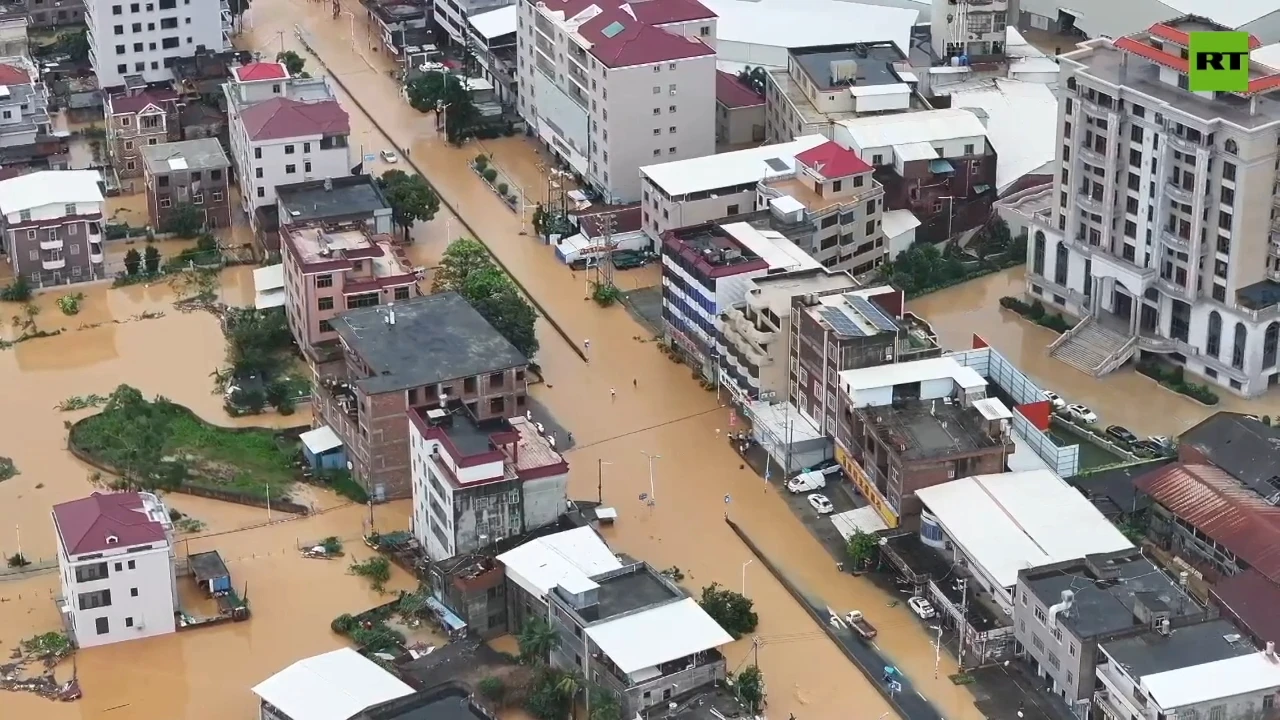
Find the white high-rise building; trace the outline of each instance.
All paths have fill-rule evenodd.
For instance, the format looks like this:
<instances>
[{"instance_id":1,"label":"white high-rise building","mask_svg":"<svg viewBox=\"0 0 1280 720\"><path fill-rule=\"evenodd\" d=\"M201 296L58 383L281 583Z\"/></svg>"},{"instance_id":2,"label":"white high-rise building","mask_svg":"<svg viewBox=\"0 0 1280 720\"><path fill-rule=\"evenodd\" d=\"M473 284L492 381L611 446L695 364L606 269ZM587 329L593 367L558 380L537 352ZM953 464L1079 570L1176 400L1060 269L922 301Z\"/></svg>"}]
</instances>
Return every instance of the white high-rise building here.
<instances>
[{"instance_id":1,"label":"white high-rise building","mask_svg":"<svg viewBox=\"0 0 1280 720\"><path fill-rule=\"evenodd\" d=\"M519 112L551 151L611 203L631 203L641 199L641 166L712 155L715 151L716 99L715 14L695 0L650 0L634 3L585 0L520 0L517 36L517 62L520 91Z\"/></svg>"},{"instance_id":2,"label":"white high-rise building","mask_svg":"<svg viewBox=\"0 0 1280 720\"><path fill-rule=\"evenodd\" d=\"M1277 148L1280 135L1280 68L1252 61L1248 91L1195 94L1187 90L1188 32L1223 29L1200 18L1184 17L1153 25L1149 30L1115 40L1095 39L1060 57L1062 94L1054 184L1020 194L1003 204L1005 216L1028 231L1027 285L1031 297L1084 320L1052 345L1052 355L1096 376L1107 373L1140 353L1161 355L1210 383L1244 396L1257 396L1280 380L1277 349L1280 331L1280 197L1277 193Z\"/></svg>"},{"instance_id":3,"label":"white high-rise building","mask_svg":"<svg viewBox=\"0 0 1280 720\"><path fill-rule=\"evenodd\" d=\"M220 51L230 46L231 14L225 0L86 0L84 17L89 30L90 58L100 87L104 90L170 80L173 76L170 69L173 58L191 56L199 49Z\"/></svg>"}]
</instances>

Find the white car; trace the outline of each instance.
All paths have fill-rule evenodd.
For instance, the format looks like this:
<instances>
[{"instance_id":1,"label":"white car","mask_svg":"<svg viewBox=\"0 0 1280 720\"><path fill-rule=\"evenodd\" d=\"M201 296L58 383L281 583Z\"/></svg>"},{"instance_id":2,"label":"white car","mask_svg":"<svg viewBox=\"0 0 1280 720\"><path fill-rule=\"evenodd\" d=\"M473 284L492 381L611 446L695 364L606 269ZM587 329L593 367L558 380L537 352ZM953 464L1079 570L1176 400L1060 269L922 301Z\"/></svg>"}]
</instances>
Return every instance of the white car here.
<instances>
[{"instance_id":1,"label":"white car","mask_svg":"<svg viewBox=\"0 0 1280 720\"><path fill-rule=\"evenodd\" d=\"M1042 393L1043 397L1049 402L1053 410L1060 410L1064 408L1066 404L1064 399L1053 391L1045 390Z\"/></svg>"},{"instance_id":2,"label":"white car","mask_svg":"<svg viewBox=\"0 0 1280 720\"><path fill-rule=\"evenodd\" d=\"M936 612L931 603L925 598L918 596L913 596L908 601L909 608L919 617L926 620L936 617Z\"/></svg>"},{"instance_id":3,"label":"white car","mask_svg":"<svg viewBox=\"0 0 1280 720\"><path fill-rule=\"evenodd\" d=\"M797 494L826 488L827 477L840 472L839 465L817 470L813 470L800 473L786 483L787 490Z\"/></svg>"},{"instance_id":4,"label":"white car","mask_svg":"<svg viewBox=\"0 0 1280 720\"><path fill-rule=\"evenodd\" d=\"M823 494L816 493L808 496L808 502L819 515L826 515L834 512L834 507L830 500Z\"/></svg>"},{"instance_id":5,"label":"white car","mask_svg":"<svg viewBox=\"0 0 1280 720\"><path fill-rule=\"evenodd\" d=\"M393 164L398 162L398 156L393 150L383 150L379 153L381 158L385 163Z\"/></svg>"},{"instance_id":6,"label":"white car","mask_svg":"<svg viewBox=\"0 0 1280 720\"><path fill-rule=\"evenodd\" d=\"M1082 404L1071 404L1066 407L1065 412L1067 416L1071 418L1087 424L1092 424L1097 422L1098 418L1096 414L1086 406Z\"/></svg>"}]
</instances>

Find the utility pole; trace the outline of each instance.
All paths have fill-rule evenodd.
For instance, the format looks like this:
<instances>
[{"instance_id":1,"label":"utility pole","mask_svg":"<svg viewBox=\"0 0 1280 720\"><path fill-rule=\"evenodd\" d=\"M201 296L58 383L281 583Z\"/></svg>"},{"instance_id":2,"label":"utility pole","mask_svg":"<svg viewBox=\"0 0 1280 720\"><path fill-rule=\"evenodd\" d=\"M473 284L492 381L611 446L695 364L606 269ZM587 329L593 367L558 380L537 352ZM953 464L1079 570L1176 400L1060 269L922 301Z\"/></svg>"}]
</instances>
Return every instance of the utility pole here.
<instances>
[{"instance_id":1,"label":"utility pole","mask_svg":"<svg viewBox=\"0 0 1280 720\"><path fill-rule=\"evenodd\" d=\"M967 624L967 605L968 601L967 590L967 578L960 578L958 582L961 598L959 631L958 654L958 670L963 671L965 663L964 655Z\"/></svg>"},{"instance_id":2,"label":"utility pole","mask_svg":"<svg viewBox=\"0 0 1280 720\"><path fill-rule=\"evenodd\" d=\"M598 459L598 502L603 505L602 484L602 469L604 465L611 465L611 463Z\"/></svg>"},{"instance_id":3,"label":"utility pole","mask_svg":"<svg viewBox=\"0 0 1280 720\"><path fill-rule=\"evenodd\" d=\"M940 657L940 653L942 642L942 629L941 624L934 626L930 626L930 629L936 630L936 639L934 643L935 653L934 677L935 681L939 677Z\"/></svg>"},{"instance_id":4,"label":"utility pole","mask_svg":"<svg viewBox=\"0 0 1280 720\"><path fill-rule=\"evenodd\" d=\"M603 252L599 253L595 269L595 281L597 290L601 288L614 288L614 275L613 254L615 247L613 236L615 228L615 215L611 213L605 213L600 216L602 235L599 242Z\"/></svg>"},{"instance_id":5,"label":"utility pole","mask_svg":"<svg viewBox=\"0 0 1280 720\"><path fill-rule=\"evenodd\" d=\"M640 451L645 455L648 460L648 468L650 491L648 497L648 505L652 508L656 503L656 495L653 464L655 460L661 459L661 455L651 454L645 451Z\"/></svg>"}]
</instances>

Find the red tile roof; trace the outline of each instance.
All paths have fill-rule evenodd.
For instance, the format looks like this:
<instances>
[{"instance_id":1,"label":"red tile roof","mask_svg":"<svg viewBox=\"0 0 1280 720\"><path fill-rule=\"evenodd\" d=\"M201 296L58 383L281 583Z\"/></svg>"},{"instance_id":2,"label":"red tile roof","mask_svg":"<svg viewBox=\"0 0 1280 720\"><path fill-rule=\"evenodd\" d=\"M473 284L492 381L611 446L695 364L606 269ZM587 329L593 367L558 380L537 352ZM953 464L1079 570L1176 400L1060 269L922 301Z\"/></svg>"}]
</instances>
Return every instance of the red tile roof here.
<instances>
[{"instance_id":1,"label":"red tile roof","mask_svg":"<svg viewBox=\"0 0 1280 720\"><path fill-rule=\"evenodd\" d=\"M608 68L628 67L714 55L715 51L700 40L671 33L638 20L622 9L606 10L579 26L578 33L591 44L589 52ZM616 24L621 26L620 31L610 27ZM666 2L666 0L648 0L652 2Z\"/></svg>"},{"instance_id":2,"label":"red tile roof","mask_svg":"<svg viewBox=\"0 0 1280 720\"><path fill-rule=\"evenodd\" d=\"M1135 479L1135 486L1154 500L1222 545L1243 561L1274 581L1280 582L1280 508L1272 506L1229 474L1213 466L1182 463L1175 463L1153 471Z\"/></svg>"},{"instance_id":3,"label":"red tile roof","mask_svg":"<svg viewBox=\"0 0 1280 720\"><path fill-rule=\"evenodd\" d=\"M851 150L831 141L827 142L805 151L795 156L796 161L809 168L822 177L831 180L873 171L872 167L860 158Z\"/></svg>"},{"instance_id":4,"label":"red tile roof","mask_svg":"<svg viewBox=\"0 0 1280 720\"><path fill-rule=\"evenodd\" d=\"M167 111L169 106L176 102L178 95L170 90L147 90L133 94L123 93L112 95L108 98L111 113L116 115L127 114L136 114L144 110L149 106L153 106L158 109Z\"/></svg>"},{"instance_id":5,"label":"red tile roof","mask_svg":"<svg viewBox=\"0 0 1280 720\"><path fill-rule=\"evenodd\" d=\"M1120 50L1134 54L1156 63L1176 70L1181 73L1188 73L1189 62L1179 56L1153 47L1134 36L1126 36L1113 41L1114 46ZM1280 73L1252 79L1243 95L1251 95L1280 89ZM1162 28L1162 32L1179 34L1185 39L1187 34L1162 25L1155 25L1150 31L1153 36L1164 37L1155 32L1156 28ZM1257 39L1251 37L1251 47ZM1166 38L1177 42L1181 42L1170 38Z\"/></svg>"},{"instance_id":6,"label":"red tile roof","mask_svg":"<svg viewBox=\"0 0 1280 720\"><path fill-rule=\"evenodd\" d=\"M28 84L32 82L30 75L23 69L12 65L4 64L0 64L0 85L17 85Z\"/></svg>"},{"instance_id":7,"label":"red tile roof","mask_svg":"<svg viewBox=\"0 0 1280 720\"><path fill-rule=\"evenodd\" d=\"M305 103L290 99L277 97L256 104L244 110L241 115L249 139L257 141L316 135L341 135L350 133L349 116L335 99L311 103Z\"/></svg>"},{"instance_id":8,"label":"red tile roof","mask_svg":"<svg viewBox=\"0 0 1280 720\"><path fill-rule=\"evenodd\" d=\"M627 6L639 21L653 26L716 19L716 14L696 0L643 0L639 2L628 3Z\"/></svg>"},{"instance_id":9,"label":"red tile roof","mask_svg":"<svg viewBox=\"0 0 1280 720\"><path fill-rule=\"evenodd\" d=\"M1256 570L1250 569L1219 582L1210 588L1211 598L1227 615L1234 618L1246 628L1250 633L1263 642L1280 642L1280 599L1280 585L1273 583Z\"/></svg>"},{"instance_id":10,"label":"red tile roof","mask_svg":"<svg viewBox=\"0 0 1280 720\"><path fill-rule=\"evenodd\" d=\"M245 82L283 79L288 77L287 71L283 64L272 62L255 62L233 69L238 81Z\"/></svg>"},{"instance_id":11,"label":"red tile roof","mask_svg":"<svg viewBox=\"0 0 1280 720\"><path fill-rule=\"evenodd\" d=\"M53 512L64 548L68 555L78 555L166 540L164 526L148 517L143 510L144 504L138 492L104 494L96 492L87 497L53 506ZM115 542L107 542L110 537L116 538Z\"/></svg>"},{"instance_id":12,"label":"red tile roof","mask_svg":"<svg viewBox=\"0 0 1280 720\"><path fill-rule=\"evenodd\" d=\"M1189 34L1179 29L1174 24L1177 20L1166 23L1158 23L1149 27L1148 32L1153 36L1176 43L1184 47L1189 47ZM1256 49L1262 46L1261 41L1250 34L1249 39L1250 50ZM1222 27L1223 31L1231 28ZM1201 22L1205 22L1202 18Z\"/></svg>"},{"instance_id":13,"label":"red tile roof","mask_svg":"<svg viewBox=\"0 0 1280 720\"><path fill-rule=\"evenodd\" d=\"M764 105L766 100L734 75L723 71L717 71L716 86L716 99L719 104L731 109Z\"/></svg>"}]
</instances>

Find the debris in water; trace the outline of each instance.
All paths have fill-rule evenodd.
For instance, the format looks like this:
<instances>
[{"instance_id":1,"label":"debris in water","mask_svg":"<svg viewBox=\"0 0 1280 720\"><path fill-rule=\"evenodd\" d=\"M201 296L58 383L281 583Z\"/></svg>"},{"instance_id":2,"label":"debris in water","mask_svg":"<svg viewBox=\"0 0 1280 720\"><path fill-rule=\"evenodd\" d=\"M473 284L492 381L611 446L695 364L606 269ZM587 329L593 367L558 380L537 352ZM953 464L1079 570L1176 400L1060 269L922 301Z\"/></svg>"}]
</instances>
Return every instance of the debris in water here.
<instances>
[{"instance_id":1,"label":"debris in water","mask_svg":"<svg viewBox=\"0 0 1280 720\"><path fill-rule=\"evenodd\" d=\"M20 473L12 459L8 457L0 456L0 481L8 480Z\"/></svg>"},{"instance_id":2,"label":"debris in water","mask_svg":"<svg viewBox=\"0 0 1280 720\"><path fill-rule=\"evenodd\" d=\"M101 407L107 402L108 397L96 394L90 394L81 396L72 396L60 402L56 409L65 412Z\"/></svg>"}]
</instances>

